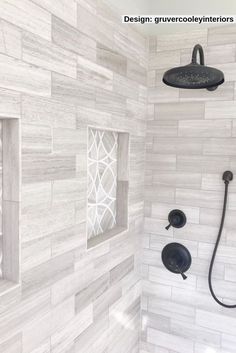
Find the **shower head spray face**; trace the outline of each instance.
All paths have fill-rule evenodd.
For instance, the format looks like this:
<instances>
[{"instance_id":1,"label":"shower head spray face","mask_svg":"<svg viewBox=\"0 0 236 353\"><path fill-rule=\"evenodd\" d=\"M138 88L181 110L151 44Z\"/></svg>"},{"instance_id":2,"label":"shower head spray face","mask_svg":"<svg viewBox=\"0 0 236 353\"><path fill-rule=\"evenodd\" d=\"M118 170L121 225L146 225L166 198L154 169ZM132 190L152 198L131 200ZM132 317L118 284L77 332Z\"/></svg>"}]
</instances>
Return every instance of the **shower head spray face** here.
<instances>
[{"instance_id":1,"label":"shower head spray face","mask_svg":"<svg viewBox=\"0 0 236 353\"><path fill-rule=\"evenodd\" d=\"M216 88L224 82L224 76L223 72L217 69L210 67L204 65L204 56L203 49L201 45L197 44L194 48L192 54L192 59L191 63L185 66L177 67L171 69L165 72L163 78L163 82L167 85L177 88L192 89L206 89L213 92ZM200 56L200 65L197 61L197 55L198 51Z\"/></svg>"}]
</instances>

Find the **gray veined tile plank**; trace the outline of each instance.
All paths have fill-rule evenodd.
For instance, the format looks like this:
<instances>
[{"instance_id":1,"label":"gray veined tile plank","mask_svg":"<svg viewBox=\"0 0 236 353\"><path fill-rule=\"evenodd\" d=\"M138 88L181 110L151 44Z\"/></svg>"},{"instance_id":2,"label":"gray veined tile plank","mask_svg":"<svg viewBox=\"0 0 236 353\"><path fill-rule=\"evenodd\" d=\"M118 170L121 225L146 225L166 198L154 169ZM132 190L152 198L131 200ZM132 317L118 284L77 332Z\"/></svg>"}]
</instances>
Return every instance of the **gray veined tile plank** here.
<instances>
[{"instance_id":1,"label":"gray veined tile plank","mask_svg":"<svg viewBox=\"0 0 236 353\"><path fill-rule=\"evenodd\" d=\"M50 127L46 126L23 124L22 125L22 151L24 154L37 153L51 153L52 151L52 132Z\"/></svg>"},{"instance_id":2,"label":"gray veined tile plank","mask_svg":"<svg viewBox=\"0 0 236 353\"><path fill-rule=\"evenodd\" d=\"M160 137L177 137L178 135L178 121L160 120L149 120L147 123L147 129L146 127L147 135L152 135L154 139L155 138L159 136Z\"/></svg>"},{"instance_id":3,"label":"gray veined tile plank","mask_svg":"<svg viewBox=\"0 0 236 353\"><path fill-rule=\"evenodd\" d=\"M49 237L45 237L43 238L42 238L23 243L21 246L21 271L24 272L33 268L47 261L51 258L51 238Z\"/></svg>"},{"instance_id":4,"label":"gray veined tile plank","mask_svg":"<svg viewBox=\"0 0 236 353\"><path fill-rule=\"evenodd\" d=\"M112 124L114 121L112 114L96 110L97 109L82 107L81 106L77 108L77 124L76 124L78 129L82 127L83 129L84 127L87 132L87 126L96 126L100 128L107 128L107 126L112 127L113 127Z\"/></svg>"},{"instance_id":5,"label":"gray veined tile plank","mask_svg":"<svg viewBox=\"0 0 236 353\"><path fill-rule=\"evenodd\" d=\"M115 27L116 26L115 21L111 21L112 16L114 20L114 16L111 15L110 18L105 18L104 13L103 14L99 14L97 10L97 14L94 22L94 17L91 18L92 22L92 24L91 28L93 32L92 37L93 38L95 39L97 43L102 43L106 46L110 48L114 48L114 38L117 31ZM81 23L83 27L84 26L83 21L82 19ZM79 12L79 16L81 19L81 15ZM87 21L85 25L86 26L87 25ZM95 32L94 30L95 27Z\"/></svg>"},{"instance_id":6,"label":"gray veined tile plank","mask_svg":"<svg viewBox=\"0 0 236 353\"><path fill-rule=\"evenodd\" d=\"M129 59L127 62L127 77L136 82L145 86L147 85L147 72L146 68L140 65L134 61Z\"/></svg>"},{"instance_id":7,"label":"gray veined tile plank","mask_svg":"<svg viewBox=\"0 0 236 353\"><path fill-rule=\"evenodd\" d=\"M43 237L63 230L72 227L75 223L75 209L73 204L68 203L59 204L51 208L46 208L44 209L36 207L26 214L22 215L21 223L22 233L22 241L24 242L29 241Z\"/></svg>"},{"instance_id":8,"label":"gray veined tile plank","mask_svg":"<svg viewBox=\"0 0 236 353\"><path fill-rule=\"evenodd\" d=\"M36 5L31 1L27 0L2 0L0 4L0 8L1 18L14 24L21 28L31 32L44 38L50 40L51 38L51 14L40 7Z\"/></svg>"},{"instance_id":9,"label":"gray veined tile plank","mask_svg":"<svg viewBox=\"0 0 236 353\"><path fill-rule=\"evenodd\" d=\"M114 23L106 21L104 17L105 16L100 16L97 12L96 16L91 12L89 11L84 7L78 4L78 12L77 10L78 17L78 21L77 28L86 35L92 38L98 42L102 42L105 45L109 47L113 47L114 24Z\"/></svg>"},{"instance_id":10,"label":"gray veined tile plank","mask_svg":"<svg viewBox=\"0 0 236 353\"><path fill-rule=\"evenodd\" d=\"M19 118L21 117L20 98L20 93L17 92L4 89L0 89L0 117L3 118Z\"/></svg>"},{"instance_id":11,"label":"gray veined tile plank","mask_svg":"<svg viewBox=\"0 0 236 353\"><path fill-rule=\"evenodd\" d=\"M223 199L223 196L221 192L213 191L198 190L186 189L178 189L177 187L176 192L176 201L181 204L190 206L194 203L195 207L202 207L217 208L215 209L221 208Z\"/></svg>"},{"instance_id":12,"label":"gray veined tile plank","mask_svg":"<svg viewBox=\"0 0 236 353\"><path fill-rule=\"evenodd\" d=\"M20 151L21 145L21 135L20 124L19 119L5 119L2 123L2 144L3 148L2 153L2 157L4 169L3 170L3 189L2 196L3 200L14 201L19 202L20 200L21 169L21 155Z\"/></svg>"},{"instance_id":13,"label":"gray veined tile plank","mask_svg":"<svg viewBox=\"0 0 236 353\"><path fill-rule=\"evenodd\" d=\"M235 335L231 335L223 333L221 337L222 337L222 348L230 351L233 351L235 347L236 343Z\"/></svg>"},{"instance_id":14,"label":"gray veined tile plank","mask_svg":"<svg viewBox=\"0 0 236 353\"><path fill-rule=\"evenodd\" d=\"M54 205L61 202L73 202L83 200L86 198L87 188L87 178L85 177L83 178L78 178L63 180L57 180L53 182L52 191L52 204Z\"/></svg>"},{"instance_id":15,"label":"gray veined tile plank","mask_svg":"<svg viewBox=\"0 0 236 353\"><path fill-rule=\"evenodd\" d=\"M22 353L22 334L19 333L14 336L1 344L0 345L0 349L1 353Z\"/></svg>"},{"instance_id":16,"label":"gray veined tile plank","mask_svg":"<svg viewBox=\"0 0 236 353\"><path fill-rule=\"evenodd\" d=\"M158 83L158 87L149 88L148 102L151 103L163 103L167 102L172 103L170 102L175 102L179 101L179 89L162 85L159 85Z\"/></svg>"},{"instance_id":17,"label":"gray veined tile plank","mask_svg":"<svg viewBox=\"0 0 236 353\"><path fill-rule=\"evenodd\" d=\"M22 59L27 62L48 70L54 71L69 77L76 78L77 74L76 65L76 54L68 51L51 42L41 38L28 32L24 32L22 36Z\"/></svg>"},{"instance_id":18,"label":"gray veined tile plank","mask_svg":"<svg viewBox=\"0 0 236 353\"><path fill-rule=\"evenodd\" d=\"M152 173L152 180L153 184L157 184L161 186L174 186L178 188L187 188L198 189L201 187L201 183L202 177L200 173L192 172L179 172L173 171L175 172L169 172L163 171L161 172L157 170L153 170Z\"/></svg>"},{"instance_id":19,"label":"gray veined tile plank","mask_svg":"<svg viewBox=\"0 0 236 353\"><path fill-rule=\"evenodd\" d=\"M220 245L217 255L217 259L218 263L222 264L226 267L229 265L236 265L235 255L236 253L236 248L234 247L223 244ZM205 259L205 260L209 259L212 254L214 248L214 244L206 243L199 242L198 247L198 255L199 259ZM230 282L227 274L228 285L232 284L232 289L235 289L234 277L233 279L232 276ZM202 288L200 289L206 291L209 289L208 288L201 285L201 281L199 277L199 286ZM226 288L225 286L225 293L220 296L224 296L229 297L230 293L229 292L227 296L227 291L228 287ZM220 292L224 291L224 286L222 286L218 285L218 292L220 289ZM234 291L235 290L231 291L231 295L234 296ZM227 280L224 285L227 286ZM218 283L221 284L223 283Z\"/></svg>"},{"instance_id":20,"label":"gray veined tile plank","mask_svg":"<svg viewBox=\"0 0 236 353\"><path fill-rule=\"evenodd\" d=\"M21 187L21 197L22 195L21 210L22 214L25 214L33 208L38 207L50 207L51 203L52 182L45 182L39 183L23 184Z\"/></svg>"},{"instance_id":21,"label":"gray veined tile plank","mask_svg":"<svg viewBox=\"0 0 236 353\"><path fill-rule=\"evenodd\" d=\"M234 98L234 83L232 82L227 82L222 85L218 87L217 91L212 92L205 90L188 90L180 89L180 92L179 97L181 102L196 101L218 101L223 100L221 101L229 100L233 100Z\"/></svg>"},{"instance_id":22,"label":"gray veined tile plank","mask_svg":"<svg viewBox=\"0 0 236 353\"><path fill-rule=\"evenodd\" d=\"M182 172L186 171L191 172L212 173L221 173L223 169L225 169L229 168L230 164L230 158L226 155L222 157L223 156L215 156L214 153L210 156L204 155L205 156L199 155L191 155L190 159L188 155L178 155L177 158L177 170ZM218 139L219 141L222 139Z\"/></svg>"},{"instance_id":23,"label":"gray veined tile plank","mask_svg":"<svg viewBox=\"0 0 236 353\"><path fill-rule=\"evenodd\" d=\"M1 313L0 320L0 324L1 332L0 341L1 343L14 336L16 332L20 332L27 324L33 320L31 319L37 320L49 312L50 308L50 289L45 291L37 293L37 296L25 298L24 296L20 303L14 303L5 313Z\"/></svg>"},{"instance_id":24,"label":"gray veined tile plank","mask_svg":"<svg viewBox=\"0 0 236 353\"><path fill-rule=\"evenodd\" d=\"M51 126L57 128L67 128L76 129L76 109L73 105L69 105L62 103L62 102L47 98L23 95L22 100L22 119L23 123L39 125Z\"/></svg>"},{"instance_id":25,"label":"gray veined tile plank","mask_svg":"<svg viewBox=\"0 0 236 353\"><path fill-rule=\"evenodd\" d=\"M162 171L175 171L176 169L176 155L172 154L168 154L154 153L147 153L146 157L146 161L147 169Z\"/></svg>"},{"instance_id":26,"label":"gray veined tile plank","mask_svg":"<svg viewBox=\"0 0 236 353\"><path fill-rule=\"evenodd\" d=\"M231 135L231 128L232 126L231 121L225 120L220 120L181 120L179 121L178 130L178 135L182 137L197 137L201 136L201 138L204 137L230 137Z\"/></svg>"},{"instance_id":27,"label":"gray veined tile plank","mask_svg":"<svg viewBox=\"0 0 236 353\"><path fill-rule=\"evenodd\" d=\"M118 282L125 276L134 269L134 256L130 256L130 257L126 259L112 269L111 268L110 275L110 280L111 284L117 283Z\"/></svg>"},{"instance_id":28,"label":"gray veined tile plank","mask_svg":"<svg viewBox=\"0 0 236 353\"><path fill-rule=\"evenodd\" d=\"M96 92L96 99L95 106L99 111L103 111L103 112L112 114L120 116L125 116L126 112L126 98L123 96L117 93L109 91L102 89L98 89L97 87Z\"/></svg>"},{"instance_id":29,"label":"gray veined tile plank","mask_svg":"<svg viewBox=\"0 0 236 353\"><path fill-rule=\"evenodd\" d=\"M76 174L76 160L75 156L67 156L40 154L41 155L33 154L28 155L24 155L22 159L22 178L24 183L30 183L46 181L73 178Z\"/></svg>"},{"instance_id":30,"label":"gray veined tile plank","mask_svg":"<svg viewBox=\"0 0 236 353\"><path fill-rule=\"evenodd\" d=\"M82 32L88 36L96 40L96 33L95 33L97 29L96 22L96 18L92 12L91 12L83 6L82 6L79 4L78 3L77 10L77 28Z\"/></svg>"},{"instance_id":31,"label":"gray veined tile plank","mask_svg":"<svg viewBox=\"0 0 236 353\"><path fill-rule=\"evenodd\" d=\"M220 45L218 44L225 45L231 43L233 43L234 44L236 40L236 27L233 25L229 26L219 26L214 28L210 28L208 31L208 45Z\"/></svg>"},{"instance_id":32,"label":"gray veined tile plank","mask_svg":"<svg viewBox=\"0 0 236 353\"><path fill-rule=\"evenodd\" d=\"M109 319L104 314L104 316L99 319L101 320L96 320L81 334L76 338L75 343L76 351L79 351L80 353L93 352L93 348L96 343L103 335L108 329L109 325Z\"/></svg>"},{"instance_id":33,"label":"gray veined tile plank","mask_svg":"<svg viewBox=\"0 0 236 353\"><path fill-rule=\"evenodd\" d=\"M44 346L45 342L45 341L49 340L51 331L51 326L50 328L51 322L51 317L50 313L48 313L35 322L32 322L24 328L22 337L23 349L23 353L31 353L36 351L37 353L37 350L41 351L41 345L43 344L44 348L47 353L47 346Z\"/></svg>"},{"instance_id":34,"label":"gray veined tile plank","mask_svg":"<svg viewBox=\"0 0 236 353\"><path fill-rule=\"evenodd\" d=\"M166 186L153 185L151 186L146 186L145 195L145 201L153 202L157 200L157 198L159 202L168 202L173 203L175 200L175 187L171 186L166 187Z\"/></svg>"},{"instance_id":35,"label":"gray veined tile plank","mask_svg":"<svg viewBox=\"0 0 236 353\"><path fill-rule=\"evenodd\" d=\"M213 139L208 139L203 145L203 154L206 156L212 156L210 155L217 156L227 156L227 157L236 155L236 138L227 139L225 138L216 139L212 138Z\"/></svg>"},{"instance_id":36,"label":"gray veined tile plank","mask_svg":"<svg viewBox=\"0 0 236 353\"><path fill-rule=\"evenodd\" d=\"M0 20L0 52L10 56L12 56L16 58L21 58L21 36L21 31L13 25L9 23L2 20Z\"/></svg>"},{"instance_id":37,"label":"gray veined tile plank","mask_svg":"<svg viewBox=\"0 0 236 353\"><path fill-rule=\"evenodd\" d=\"M205 119L235 119L236 117L236 101L224 101L216 102L218 101L214 102L206 102L205 105Z\"/></svg>"},{"instance_id":38,"label":"gray veined tile plank","mask_svg":"<svg viewBox=\"0 0 236 353\"><path fill-rule=\"evenodd\" d=\"M86 307L77 315L71 320L69 324L65 326L56 332L51 336L51 353L65 353L72 348L74 344L74 340L83 332L93 323L93 311L92 313L93 305L91 304Z\"/></svg>"},{"instance_id":39,"label":"gray veined tile plank","mask_svg":"<svg viewBox=\"0 0 236 353\"><path fill-rule=\"evenodd\" d=\"M52 39L54 43L83 57L96 62L96 41L89 37L84 34L77 29L69 25L69 24L54 16L52 16Z\"/></svg>"},{"instance_id":40,"label":"gray veined tile plank","mask_svg":"<svg viewBox=\"0 0 236 353\"><path fill-rule=\"evenodd\" d=\"M156 83L156 71L154 70L148 70L147 73L147 86L148 88L155 87Z\"/></svg>"},{"instance_id":41,"label":"gray veined tile plank","mask_svg":"<svg viewBox=\"0 0 236 353\"><path fill-rule=\"evenodd\" d=\"M115 31L114 36L114 46L121 54L130 59L133 60L135 59L138 63L141 61L142 53L143 52L142 48L138 45L138 41L134 40L134 36L130 35L129 29L126 30L128 31L124 30Z\"/></svg>"},{"instance_id":42,"label":"gray veined tile plank","mask_svg":"<svg viewBox=\"0 0 236 353\"><path fill-rule=\"evenodd\" d=\"M152 296L149 299L148 306L148 310L152 313L153 313L164 316L170 320L174 319L178 319L186 323L192 323L195 315L195 311L194 307L181 304L182 303L175 302L170 299L163 298ZM168 331L169 333L169 328Z\"/></svg>"},{"instance_id":43,"label":"gray veined tile plank","mask_svg":"<svg viewBox=\"0 0 236 353\"><path fill-rule=\"evenodd\" d=\"M76 1L74 0L70 0L69 2L66 0L57 0L56 4L54 0L32 0L34 3L45 9L53 15L63 19L65 21L74 26L78 25L77 24L77 12L76 14L77 8Z\"/></svg>"},{"instance_id":44,"label":"gray veined tile plank","mask_svg":"<svg viewBox=\"0 0 236 353\"><path fill-rule=\"evenodd\" d=\"M50 336L48 339L47 337L45 341L44 339L44 342L39 343L38 347L29 353L50 353ZM73 351L72 353L74 353Z\"/></svg>"},{"instance_id":45,"label":"gray veined tile plank","mask_svg":"<svg viewBox=\"0 0 236 353\"><path fill-rule=\"evenodd\" d=\"M175 320L174 317L171 321L171 332L176 335L184 337L191 340L196 340L203 343L214 346L218 346L219 347L221 343L221 337L219 333L212 330L200 327L199 326L195 324L182 322L181 320Z\"/></svg>"},{"instance_id":46,"label":"gray veined tile plank","mask_svg":"<svg viewBox=\"0 0 236 353\"><path fill-rule=\"evenodd\" d=\"M152 149L153 153L169 154L173 154L177 153L178 157L185 155L201 155L202 153L202 148L204 140L200 136L200 138L178 137L160 137L162 136L156 137L154 133L153 134L153 142ZM148 133L147 132L147 136L152 134ZM177 131L177 127L175 127L176 129Z\"/></svg>"},{"instance_id":47,"label":"gray veined tile plank","mask_svg":"<svg viewBox=\"0 0 236 353\"><path fill-rule=\"evenodd\" d=\"M180 51L178 50L169 50L167 51L163 51L149 54L149 69L151 70L155 69L156 70L166 68L166 69L181 65L180 64Z\"/></svg>"},{"instance_id":48,"label":"gray veined tile plank","mask_svg":"<svg viewBox=\"0 0 236 353\"><path fill-rule=\"evenodd\" d=\"M38 95L45 96L51 96L51 74L50 72L23 62L19 60L0 54L0 84L2 88L12 89L20 92Z\"/></svg>"},{"instance_id":49,"label":"gray veined tile plank","mask_svg":"<svg viewBox=\"0 0 236 353\"><path fill-rule=\"evenodd\" d=\"M52 97L62 102L77 105L85 106L90 108L95 106L95 87L91 85L88 85L81 81L76 80L56 73L52 73Z\"/></svg>"},{"instance_id":50,"label":"gray veined tile plank","mask_svg":"<svg viewBox=\"0 0 236 353\"><path fill-rule=\"evenodd\" d=\"M88 287L84 288L82 291L78 292L75 296L75 307L76 313L80 313L83 309L89 305L89 303L94 301L105 292L108 290L110 283L110 278L109 273L106 273L94 281L90 283Z\"/></svg>"},{"instance_id":51,"label":"gray veined tile plank","mask_svg":"<svg viewBox=\"0 0 236 353\"><path fill-rule=\"evenodd\" d=\"M203 119L204 117L204 108L205 106L203 102L182 102L174 103L168 102L170 103L164 103L155 105L155 119L160 120L183 120L188 119L186 120ZM217 103L218 102L214 102L213 104Z\"/></svg>"},{"instance_id":52,"label":"gray veined tile plank","mask_svg":"<svg viewBox=\"0 0 236 353\"><path fill-rule=\"evenodd\" d=\"M22 274L22 288L23 294L27 296L31 294L35 293L50 286L56 282L74 272L74 268L73 253L67 253L58 256L43 263L33 268L28 270Z\"/></svg>"},{"instance_id":53,"label":"gray veined tile plank","mask_svg":"<svg viewBox=\"0 0 236 353\"><path fill-rule=\"evenodd\" d=\"M194 351L194 344L192 340L184 338L180 336L163 332L152 328L148 328L147 333L147 338L148 342L149 342L162 347L165 347L171 350L174 350L179 353L193 353Z\"/></svg>"},{"instance_id":54,"label":"gray veined tile plank","mask_svg":"<svg viewBox=\"0 0 236 353\"><path fill-rule=\"evenodd\" d=\"M232 137L236 137L236 125L235 121L232 121Z\"/></svg>"},{"instance_id":55,"label":"gray veined tile plank","mask_svg":"<svg viewBox=\"0 0 236 353\"><path fill-rule=\"evenodd\" d=\"M222 333L230 334L234 335L235 333L236 325L235 318L220 314L216 313L209 312L197 309L196 312L196 323L201 326L206 328L213 329Z\"/></svg>"},{"instance_id":56,"label":"gray veined tile plank","mask_svg":"<svg viewBox=\"0 0 236 353\"><path fill-rule=\"evenodd\" d=\"M97 63L121 75L126 75L127 73L127 59L126 57L111 49L99 43L97 43Z\"/></svg>"},{"instance_id":57,"label":"gray veined tile plank","mask_svg":"<svg viewBox=\"0 0 236 353\"><path fill-rule=\"evenodd\" d=\"M112 90L113 86L113 72L110 70L104 67L84 58L80 56L77 56L77 79L84 82L88 84L94 85L94 86L103 88L107 90Z\"/></svg>"},{"instance_id":58,"label":"gray veined tile plank","mask_svg":"<svg viewBox=\"0 0 236 353\"><path fill-rule=\"evenodd\" d=\"M96 14L97 7L97 3L96 0L76 0L77 3L81 6L87 8L87 10L88 10L93 13ZM100 4L99 5L100 7Z\"/></svg>"},{"instance_id":59,"label":"gray veined tile plank","mask_svg":"<svg viewBox=\"0 0 236 353\"><path fill-rule=\"evenodd\" d=\"M182 231L175 229L174 232L174 237L177 239L184 239L194 241L200 241L206 243L215 243L217 234L218 233L218 229L217 225L212 226L199 224L190 224L190 223L186 225L186 226ZM225 231L222 235L222 241L224 241L225 237ZM187 217L188 219L188 215L186 213Z\"/></svg>"},{"instance_id":60,"label":"gray veined tile plank","mask_svg":"<svg viewBox=\"0 0 236 353\"><path fill-rule=\"evenodd\" d=\"M136 100L130 99L128 97L127 102L127 113L128 117L135 119L140 119L144 121L146 124L147 111L146 104L145 104L141 102L137 102Z\"/></svg>"},{"instance_id":61,"label":"gray veined tile plank","mask_svg":"<svg viewBox=\"0 0 236 353\"><path fill-rule=\"evenodd\" d=\"M149 35L148 42L148 47L149 53L155 53L157 51L156 44L157 40L157 36L153 35L151 35L150 37Z\"/></svg>"},{"instance_id":62,"label":"gray veined tile plank","mask_svg":"<svg viewBox=\"0 0 236 353\"><path fill-rule=\"evenodd\" d=\"M139 94L137 85L134 85L134 82L128 78L123 76L116 73L114 73L113 86L113 92L117 93L120 95L122 95L130 99L137 100L138 100L138 96Z\"/></svg>"},{"instance_id":63,"label":"gray veined tile plank","mask_svg":"<svg viewBox=\"0 0 236 353\"><path fill-rule=\"evenodd\" d=\"M173 50L177 50L187 48L193 48L193 47L196 43L197 42L201 43L202 46L206 46L207 42L207 29L198 29L200 30L187 31L184 33L177 33L170 35L169 34L157 36L156 41L157 39L157 51Z\"/></svg>"},{"instance_id":64,"label":"gray veined tile plank","mask_svg":"<svg viewBox=\"0 0 236 353\"><path fill-rule=\"evenodd\" d=\"M59 153L65 155L65 154L74 155L82 150L86 155L86 145L83 138L82 142L81 139L81 135L80 130L76 129L71 129L60 128L56 129L53 129L53 152Z\"/></svg>"},{"instance_id":65,"label":"gray veined tile plank","mask_svg":"<svg viewBox=\"0 0 236 353\"><path fill-rule=\"evenodd\" d=\"M51 239L51 248L52 256L56 256L70 251L79 248L83 251L85 251L87 246L86 229L86 223L85 221L74 226L52 234Z\"/></svg>"}]
</instances>

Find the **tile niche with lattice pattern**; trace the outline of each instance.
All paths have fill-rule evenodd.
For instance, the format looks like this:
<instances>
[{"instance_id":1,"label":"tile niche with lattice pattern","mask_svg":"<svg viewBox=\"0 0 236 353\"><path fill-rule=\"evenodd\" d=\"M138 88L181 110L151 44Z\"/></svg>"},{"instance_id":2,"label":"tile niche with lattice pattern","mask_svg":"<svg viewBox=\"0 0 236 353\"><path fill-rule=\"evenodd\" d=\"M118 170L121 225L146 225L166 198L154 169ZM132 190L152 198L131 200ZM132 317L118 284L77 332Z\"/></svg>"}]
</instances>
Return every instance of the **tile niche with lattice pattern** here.
<instances>
[{"instance_id":1,"label":"tile niche with lattice pattern","mask_svg":"<svg viewBox=\"0 0 236 353\"><path fill-rule=\"evenodd\" d=\"M128 165L129 143L129 134L121 132L100 129L89 127L88 130L88 186L87 209L87 227L88 247L92 247L109 238L127 229L128 217Z\"/></svg>"}]
</instances>

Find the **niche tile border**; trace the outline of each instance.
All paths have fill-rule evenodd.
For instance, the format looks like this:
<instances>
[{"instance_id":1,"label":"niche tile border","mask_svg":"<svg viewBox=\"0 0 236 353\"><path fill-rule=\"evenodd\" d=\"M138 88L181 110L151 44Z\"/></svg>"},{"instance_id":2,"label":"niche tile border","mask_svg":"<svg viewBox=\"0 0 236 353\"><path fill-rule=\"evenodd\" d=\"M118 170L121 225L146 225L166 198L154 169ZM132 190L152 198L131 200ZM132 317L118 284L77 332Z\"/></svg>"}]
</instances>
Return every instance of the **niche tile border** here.
<instances>
[{"instance_id":1,"label":"niche tile border","mask_svg":"<svg viewBox=\"0 0 236 353\"><path fill-rule=\"evenodd\" d=\"M89 147L89 134L90 130L104 131L111 132L117 134L117 169L116 192L116 220L115 224L113 228L106 231L90 238L88 236L88 222L87 225L87 249L92 248L108 240L113 237L123 233L128 230L128 202L129 180L129 133L112 129L102 128L95 126L87 126L87 157L88 159ZM87 223L88 221L88 199L87 201Z\"/></svg>"},{"instance_id":2,"label":"niche tile border","mask_svg":"<svg viewBox=\"0 0 236 353\"><path fill-rule=\"evenodd\" d=\"M2 135L3 173L2 215L2 239L2 277L0 280L0 295L9 291L19 285L20 279L20 210L20 192L21 170L20 145L20 120L15 118L1 118L2 124Z\"/></svg>"}]
</instances>

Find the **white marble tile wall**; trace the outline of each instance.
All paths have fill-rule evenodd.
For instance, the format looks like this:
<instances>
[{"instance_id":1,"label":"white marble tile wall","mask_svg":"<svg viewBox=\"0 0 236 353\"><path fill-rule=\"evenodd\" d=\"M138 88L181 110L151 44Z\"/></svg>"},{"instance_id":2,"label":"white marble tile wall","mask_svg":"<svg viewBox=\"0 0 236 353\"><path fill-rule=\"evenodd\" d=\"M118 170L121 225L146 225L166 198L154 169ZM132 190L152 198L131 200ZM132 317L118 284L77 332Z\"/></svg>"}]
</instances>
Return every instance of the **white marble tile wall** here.
<instances>
[{"instance_id":1,"label":"white marble tile wall","mask_svg":"<svg viewBox=\"0 0 236 353\"><path fill-rule=\"evenodd\" d=\"M122 26L119 19L103 4L94 0L31 0L0 0L0 117L21 117L22 139L22 180L21 197L22 203L21 226L21 282L19 286L3 294L0 280L0 353L135 353L139 352L141 288L138 263L139 247L143 224L146 105L147 90L146 86L147 40L127 26ZM130 133L129 182L129 230L94 248L87 251L86 225L87 177L87 125L100 128Z\"/></svg>"},{"instance_id":2,"label":"white marble tile wall","mask_svg":"<svg viewBox=\"0 0 236 353\"><path fill-rule=\"evenodd\" d=\"M208 268L219 225L223 198L224 183L220 180L224 170L229 169L236 173L235 153L236 149L235 134L235 104L236 26L223 26L213 29L150 38L150 51L148 77L149 94L146 148L145 233L143 239L142 273L143 277L142 320L142 332L141 353L236 353L236 311L220 307L210 296L207 281ZM161 79L164 71L171 67L190 62L191 49L197 42L203 45L206 63L220 68L225 72L226 82L214 92L186 90L180 90L162 85ZM236 195L236 178L230 185L230 194L225 227L216 261L213 276L213 285L218 296L228 303L236 303L236 268L235 264L236 252ZM165 244L174 241L180 242L189 248L193 261L186 281L166 270L161 263L161 252ZM166 231L168 212L174 208L180 208L187 214L188 222L185 228Z\"/></svg>"}]
</instances>

